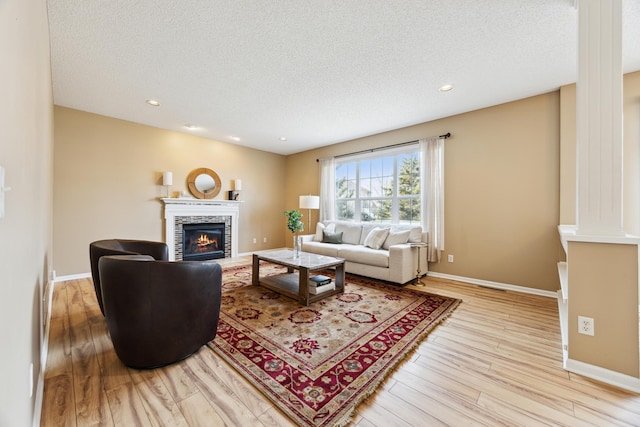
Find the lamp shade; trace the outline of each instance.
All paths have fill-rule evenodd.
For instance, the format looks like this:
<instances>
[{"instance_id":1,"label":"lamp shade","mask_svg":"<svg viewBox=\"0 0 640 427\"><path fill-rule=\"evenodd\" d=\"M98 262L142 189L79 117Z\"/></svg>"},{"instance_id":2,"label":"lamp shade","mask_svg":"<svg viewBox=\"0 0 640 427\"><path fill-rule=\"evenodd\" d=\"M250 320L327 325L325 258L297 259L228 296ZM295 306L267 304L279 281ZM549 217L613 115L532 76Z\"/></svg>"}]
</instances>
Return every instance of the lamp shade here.
<instances>
[{"instance_id":1,"label":"lamp shade","mask_svg":"<svg viewBox=\"0 0 640 427\"><path fill-rule=\"evenodd\" d=\"M319 209L319 196L306 195L302 195L300 196L299 197L299 208L304 209Z\"/></svg>"},{"instance_id":2,"label":"lamp shade","mask_svg":"<svg viewBox=\"0 0 640 427\"><path fill-rule=\"evenodd\" d=\"M242 190L242 183L241 179L235 179L234 182L234 190L238 191Z\"/></svg>"},{"instance_id":3,"label":"lamp shade","mask_svg":"<svg viewBox=\"0 0 640 427\"><path fill-rule=\"evenodd\" d=\"M166 186L171 186L173 177L172 176L172 172L168 171L167 171L163 173L163 185Z\"/></svg>"}]
</instances>

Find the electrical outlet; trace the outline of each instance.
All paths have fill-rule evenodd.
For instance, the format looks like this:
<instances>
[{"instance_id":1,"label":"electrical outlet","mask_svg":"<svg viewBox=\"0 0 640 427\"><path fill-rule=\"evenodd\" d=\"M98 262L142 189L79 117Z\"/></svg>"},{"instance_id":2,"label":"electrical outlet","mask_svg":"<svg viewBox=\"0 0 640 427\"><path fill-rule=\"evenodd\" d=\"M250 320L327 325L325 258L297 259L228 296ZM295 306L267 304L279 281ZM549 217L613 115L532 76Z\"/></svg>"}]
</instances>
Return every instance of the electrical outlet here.
<instances>
[{"instance_id":1,"label":"electrical outlet","mask_svg":"<svg viewBox=\"0 0 640 427\"><path fill-rule=\"evenodd\" d=\"M594 319L588 317L578 316L578 332L585 335L594 336L595 330Z\"/></svg>"},{"instance_id":2,"label":"electrical outlet","mask_svg":"<svg viewBox=\"0 0 640 427\"><path fill-rule=\"evenodd\" d=\"M448 261L449 263L453 263L454 261L454 255L450 254L448 256Z\"/></svg>"},{"instance_id":3,"label":"electrical outlet","mask_svg":"<svg viewBox=\"0 0 640 427\"><path fill-rule=\"evenodd\" d=\"M257 243L257 239L255 238L253 238L253 244L256 244Z\"/></svg>"},{"instance_id":4,"label":"electrical outlet","mask_svg":"<svg viewBox=\"0 0 640 427\"><path fill-rule=\"evenodd\" d=\"M263 243L267 243L267 237L264 237L263 239Z\"/></svg>"}]
</instances>

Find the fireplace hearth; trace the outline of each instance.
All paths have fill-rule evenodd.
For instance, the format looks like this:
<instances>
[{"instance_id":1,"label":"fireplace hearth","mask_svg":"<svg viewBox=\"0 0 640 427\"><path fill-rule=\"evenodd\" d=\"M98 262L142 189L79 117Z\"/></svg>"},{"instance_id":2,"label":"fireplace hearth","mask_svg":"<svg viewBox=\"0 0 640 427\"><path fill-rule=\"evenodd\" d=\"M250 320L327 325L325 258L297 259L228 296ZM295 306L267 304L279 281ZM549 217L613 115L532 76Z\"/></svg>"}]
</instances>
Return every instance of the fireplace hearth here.
<instances>
[{"instance_id":1,"label":"fireplace hearth","mask_svg":"<svg viewBox=\"0 0 640 427\"><path fill-rule=\"evenodd\" d=\"M183 245L182 252L183 260L187 261L192 260L208 260L221 258L225 257L225 223L201 223L199 224L184 224L182 228L183 232L182 245Z\"/></svg>"}]
</instances>

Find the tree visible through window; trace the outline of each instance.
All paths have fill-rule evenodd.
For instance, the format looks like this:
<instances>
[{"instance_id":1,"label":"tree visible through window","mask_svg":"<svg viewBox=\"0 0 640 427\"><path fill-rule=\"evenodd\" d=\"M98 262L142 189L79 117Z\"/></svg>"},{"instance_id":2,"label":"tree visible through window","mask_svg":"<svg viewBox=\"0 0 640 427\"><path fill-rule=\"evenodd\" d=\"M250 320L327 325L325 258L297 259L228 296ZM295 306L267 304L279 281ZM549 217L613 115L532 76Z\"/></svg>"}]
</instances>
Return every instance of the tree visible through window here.
<instances>
[{"instance_id":1,"label":"tree visible through window","mask_svg":"<svg viewBox=\"0 0 640 427\"><path fill-rule=\"evenodd\" d=\"M389 223L420 223L420 157L418 145L403 148L370 154L356 158L351 157L342 161L337 160L335 168L336 190L336 218L342 220Z\"/></svg>"}]
</instances>

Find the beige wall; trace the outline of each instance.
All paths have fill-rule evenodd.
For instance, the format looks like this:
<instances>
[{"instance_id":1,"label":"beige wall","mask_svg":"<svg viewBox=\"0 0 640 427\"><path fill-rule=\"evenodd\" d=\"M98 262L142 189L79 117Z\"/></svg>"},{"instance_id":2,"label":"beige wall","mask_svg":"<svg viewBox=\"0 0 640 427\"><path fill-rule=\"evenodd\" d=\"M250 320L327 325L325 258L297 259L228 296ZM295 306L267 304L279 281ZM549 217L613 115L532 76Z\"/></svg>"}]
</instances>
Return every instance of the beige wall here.
<instances>
[{"instance_id":1,"label":"beige wall","mask_svg":"<svg viewBox=\"0 0 640 427\"><path fill-rule=\"evenodd\" d=\"M633 244L618 244L575 242L568 242L569 273L568 328L569 336L569 358L635 377L639 376L638 290L638 246ZM578 316L594 318L594 336L578 334Z\"/></svg>"},{"instance_id":2,"label":"beige wall","mask_svg":"<svg viewBox=\"0 0 640 427\"><path fill-rule=\"evenodd\" d=\"M445 142L445 255L454 254L455 263L430 264L430 270L448 274L553 291L559 288L557 269L559 242L557 232L559 205L559 176L560 98L559 91L505 104L293 155L287 158L287 208L296 207L298 194L319 193L319 168L315 159L358 151L450 132L453 136ZM312 211L312 220L317 221L317 211Z\"/></svg>"},{"instance_id":3,"label":"beige wall","mask_svg":"<svg viewBox=\"0 0 640 427\"><path fill-rule=\"evenodd\" d=\"M2 349L0 400L0 426L31 426L36 400L36 382L41 373L40 364L43 330L42 320L44 316L42 300L51 268L52 130L52 105L49 52L49 41L46 2L38 0L5 0L0 3L0 164L6 168L6 185L12 189L6 194L4 218L0 219L0 341ZM31 363L34 367L34 393L30 396L29 372Z\"/></svg>"},{"instance_id":4,"label":"beige wall","mask_svg":"<svg viewBox=\"0 0 640 427\"><path fill-rule=\"evenodd\" d=\"M283 156L234 145L56 106L55 111L54 239L55 267L58 276L89 273L88 245L92 241L105 238L134 238L156 240L164 240L163 206L159 198L164 196L165 189L161 185L163 171L172 171L174 185L170 188L174 193L187 189L186 178L193 169L204 167L214 170L220 176L222 191L215 198L225 200L235 178L242 179L243 187L239 199L245 202L240 207L239 232L239 253L284 246L282 230L285 226L284 207L285 160Z\"/></svg>"},{"instance_id":5,"label":"beige wall","mask_svg":"<svg viewBox=\"0 0 640 427\"><path fill-rule=\"evenodd\" d=\"M560 224L569 225L576 225L576 208L577 194L576 181L577 177L576 160L576 84L561 87L560 91L561 103L560 119L561 123L560 174Z\"/></svg>"}]
</instances>

